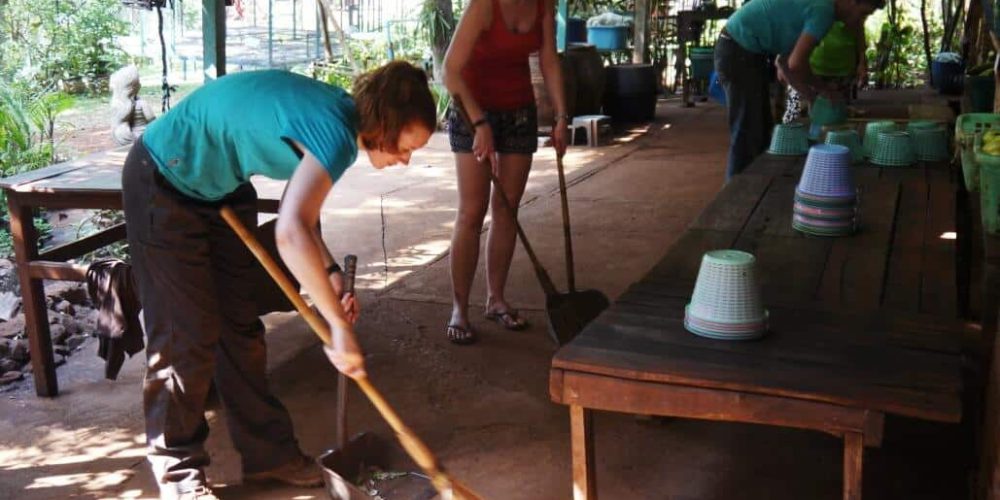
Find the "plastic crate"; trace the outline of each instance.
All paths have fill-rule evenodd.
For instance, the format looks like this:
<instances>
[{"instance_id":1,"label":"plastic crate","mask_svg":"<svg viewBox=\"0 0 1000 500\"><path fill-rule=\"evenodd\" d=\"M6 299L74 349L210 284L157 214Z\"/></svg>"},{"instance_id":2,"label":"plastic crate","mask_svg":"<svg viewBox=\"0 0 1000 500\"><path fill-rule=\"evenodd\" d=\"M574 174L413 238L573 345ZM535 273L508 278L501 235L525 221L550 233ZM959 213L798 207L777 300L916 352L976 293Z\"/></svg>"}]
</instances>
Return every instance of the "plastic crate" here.
<instances>
[{"instance_id":1,"label":"plastic crate","mask_svg":"<svg viewBox=\"0 0 1000 500\"><path fill-rule=\"evenodd\" d=\"M984 232L1000 236L1000 156L980 154L979 156L981 185L980 190L982 221Z\"/></svg>"},{"instance_id":2,"label":"plastic crate","mask_svg":"<svg viewBox=\"0 0 1000 500\"><path fill-rule=\"evenodd\" d=\"M968 113L957 116L955 128L955 138L956 142L959 147L972 146L975 135L989 130L996 129L1000 132L1000 114L988 113Z\"/></svg>"},{"instance_id":3,"label":"plastic crate","mask_svg":"<svg viewBox=\"0 0 1000 500\"><path fill-rule=\"evenodd\" d=\"M981 154L976 150L983 133L990 130L1000 130L1000 114L988 113L968 113L957 116L955 130L955 143L961 159L964 180L968 191L973 192L978 191L980 186L979 174L980 168L978 158Z\"/></svg>"},{"instance_id":4,"label":"plastic crate","mask_svg":"<svg viewBox=\"0 0 1000 500\"><path fill-rule=\"evenodd\" d=\"M972 192L978 192L980 183L979 172L980 168L976 156L980 153L977 146L959 149L963 178L967 191Z\"/></svg>"}]
</instances>

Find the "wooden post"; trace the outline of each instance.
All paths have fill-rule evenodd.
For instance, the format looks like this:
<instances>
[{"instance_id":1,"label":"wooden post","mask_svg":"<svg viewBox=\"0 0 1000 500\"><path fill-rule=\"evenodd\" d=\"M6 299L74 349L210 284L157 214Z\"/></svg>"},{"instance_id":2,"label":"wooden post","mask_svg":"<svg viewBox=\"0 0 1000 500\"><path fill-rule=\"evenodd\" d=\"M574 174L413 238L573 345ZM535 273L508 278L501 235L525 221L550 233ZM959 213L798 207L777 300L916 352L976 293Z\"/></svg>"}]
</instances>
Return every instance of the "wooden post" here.
<instances>
[{"instance_id":1,"label":"wooden post","mask_svg":"<svg viewBox=\"0 0 1000 500\"><path fill-rule=\"evenodd\" d=\"M10 231L12 236L18 275L21 285L22 305L25 316L25 328L28 336L32 370L35 384L36 394L42 397L54 397L59 393L42 279L31 279L30 262L38 256L38 235L33 222L33 212L31 208L20 204L16 194L8 190L7 196L10 219Z\"/></svg>"},{"instance_id":2,"label":"wooden post","mask_svg":"<svg viewBox=\"0 0 1000 500\"><path fill-rule=\"evenodd\" d=\"M596 479L594 473L593 427L591 411L580 406L570 405L571 425L571 437L573 488L573 500L596 500Z\"/></svg>"},{"instance_id":3,"label":"wooden post","mask_svg":"<svg viewBox=\"0 0 1000 500\"><path fill-rule=\"evenodd\" d=\"M226 18L224 0L202 0L203 54L203 64L204 78L206 82L225 75L226 71L225 41L226 23Z\"/></svg>"},{"instance_id":4,"label":"wooden post","mask_svg":"<svg viewBox=\"0 0 1000 500\"><path fill-rule=\"evenodd\" d=\"M1000 70L1000 39L992 29L989 32L990 39L993 46L994 50L998 51L994 61L994 72L995 86L1000 84L1000 74L996 73L999 68ZM1000 112L1000 93L996 93L994 101L993 108L994 113Z\"/></svg>"},{"instance_id":5,"label":"wooden post","mask_svg":"<svg viewBox=\"0 0 1000 500\"><path fill-rule=\"evenodd\" d=\"M861 500L862 496L862 476L863 454L864 451L862 434L850 432L845 434L844 439L843 472L843 500Z\"/></svg>"},{"instance_id":6,"label":"wooden post","mask_svg":"<svg viewBox=\"0 0 1000 500\"><path fill-rule=\"evenodd\" d=\"M1000 85L1000 74L998 74L998 70L1000 70L1000 52L995 58L994 65L994 71L995 87ZM994 113L1000 112L1000 93L995 93L995 96L993 108ZM996 35L991 32L995 45L998 45Z\"/></svg>"},{"instance_id":7,"label":"wooden post","mask_svg":"<svg viewBox=\"0 0 1000 500\"><path fill-rule=\"evenodd\" d=\"M984 403L981 421L980 467L976 494L973 496L978 500L1000 500L1000 363L1000 335L996 335L1000 327L1000 262L1000 237L985 234L983 238L984 244L984 266L982 308L983 340L988 346L987 361L989 365L983 398ZM978 218L974 223L979 224Z\"/></svg>"},{"instance_id":8,"label":"wooden post","mask_svg":"<svg viewBox=\"0 0 1000 500\"><path fill-rule=\"evenodd\" d=\"M646 63L649 41L650 7L650 0L636 0L635 5L634 34L633 59L633 63L638 64Z\"/></svg>"}]
</instances>

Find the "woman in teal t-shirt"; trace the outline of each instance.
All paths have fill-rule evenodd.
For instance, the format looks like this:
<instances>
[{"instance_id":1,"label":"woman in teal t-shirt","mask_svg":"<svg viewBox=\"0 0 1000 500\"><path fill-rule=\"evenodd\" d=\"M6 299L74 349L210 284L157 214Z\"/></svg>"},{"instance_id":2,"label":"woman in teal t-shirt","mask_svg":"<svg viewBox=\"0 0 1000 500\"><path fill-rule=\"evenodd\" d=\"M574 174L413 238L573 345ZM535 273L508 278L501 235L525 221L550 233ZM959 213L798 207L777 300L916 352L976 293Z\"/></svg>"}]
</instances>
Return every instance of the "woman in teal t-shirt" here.
<instances>
[{"instance_id":1,"label":"woman in teal t-shirt","mask_svg":"<svg viewBox=\"0 0 1000 500\"><path fill-rule=\"evenodd\" d=\"M726 180L743 171L755 158L766 150L771 135L772 115L770 102L771 58L777 63L780 74L810 102L817 92L826 90L826 85L814 76L809 67L810 55L835 21L841 21L852 28L861 24L868 15L884 5L884 0L751 0L740 7L727 21L715 45L715 68L726 95L730 133L730 141Z\"/></svg>"},{"instance_id":2,"label":"woman in teal t-shirt","mask_svg":"<svg viewBox=\"0 0 1000 500\"><path fill-rule=\"evenodd\" d=\"M203 471L209 460L203 445L209 430L204 415L206 398L213 380L224 405L233 443L242 456L244 479L272 479L299 486L320 486L323 478L317 466L300 452L287 411L267 390L264 333L253 295L254 257L219 215L220 206L229 205L248 227L257 224L256 194L249 180L254 174L287 181L275 230L279 253L333 330L333 347L326 352L337 369L352 377L364 374L363 359L352 327L359 310L352 296L342 294L342 275L316 229L322 203L334 184L363 148L376 169L409 161L411 153L426 144L436 125L436 107L424 72L405 62L393 62L356 80L352 96L339 88L285 71L248 72L225 76L200 88L151 125L130 151L123 172L123 194L130 252L144 314L148 365L143 387L148 454L163 499L213 498Z\"/></svg>"},{"instance_id":3,"label":"woman in teal t-shirt","mask_svg":"<svg viewBox=\"0 0 1000 500\"><path fill-rule=\"evenodd\" d=\"M843 95L845 99L850 98L850 90L853 85L862 85L867 77L867 62L865 52L866 44L863 24L850 31L843 22L837 20L810 56L810 66L813 74ZM800 120L802 110L801 95L790 85L787 90L785 111L782 122L787 124Z\"/></svg>"}]
</instances>

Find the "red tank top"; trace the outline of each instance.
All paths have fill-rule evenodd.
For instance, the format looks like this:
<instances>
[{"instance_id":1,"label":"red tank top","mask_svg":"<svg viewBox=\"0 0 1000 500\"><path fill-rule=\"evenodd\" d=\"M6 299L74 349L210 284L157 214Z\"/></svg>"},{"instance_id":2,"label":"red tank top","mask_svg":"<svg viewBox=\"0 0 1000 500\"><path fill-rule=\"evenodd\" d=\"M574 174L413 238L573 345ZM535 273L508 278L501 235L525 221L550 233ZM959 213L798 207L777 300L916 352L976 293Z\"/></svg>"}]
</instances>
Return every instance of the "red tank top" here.
<instances>
[{"instance_id":1,"label":"red tank top","mask_svg":"<svg viewBox=\"0 0 1000 500\"><path fill-rule=\"evenodd\" d=\"M492 22L490 27L480 35L476 41L471 58L462 72L462 77L471 90L477 102L484 110L495 111L508 111L526 106L534 102L534 97L529 64L529 55L539 50L542 44L542 23L544 0L536 0L537 4L536 20L530 31L523 34L511 32L505 24L498 0L492 0Z\"/></svg>"}]
</instances>

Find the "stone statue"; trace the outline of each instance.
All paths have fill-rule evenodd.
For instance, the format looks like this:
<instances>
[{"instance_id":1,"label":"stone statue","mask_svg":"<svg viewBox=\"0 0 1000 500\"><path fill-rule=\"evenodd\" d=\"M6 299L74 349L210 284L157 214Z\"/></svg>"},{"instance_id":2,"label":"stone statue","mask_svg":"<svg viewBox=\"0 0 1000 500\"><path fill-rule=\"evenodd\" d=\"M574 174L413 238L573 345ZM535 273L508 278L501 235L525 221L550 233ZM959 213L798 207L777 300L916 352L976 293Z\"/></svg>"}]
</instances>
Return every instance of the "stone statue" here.
<instances>
[{"instance_id":1,"label":"stone statue","mask_svg":"<svg viewBox=\"0 0 1000 500\"><path fill-rule=\"evenodd\" d=\"M117 145L127 145L132 143L141 135L147 124L155 119L155 114L150 104L139 97L140 83L138 69L135 65L128 65L111 74L109 82L111 92L112 124L112 136Z\"/></svg>"}]
</instances>

